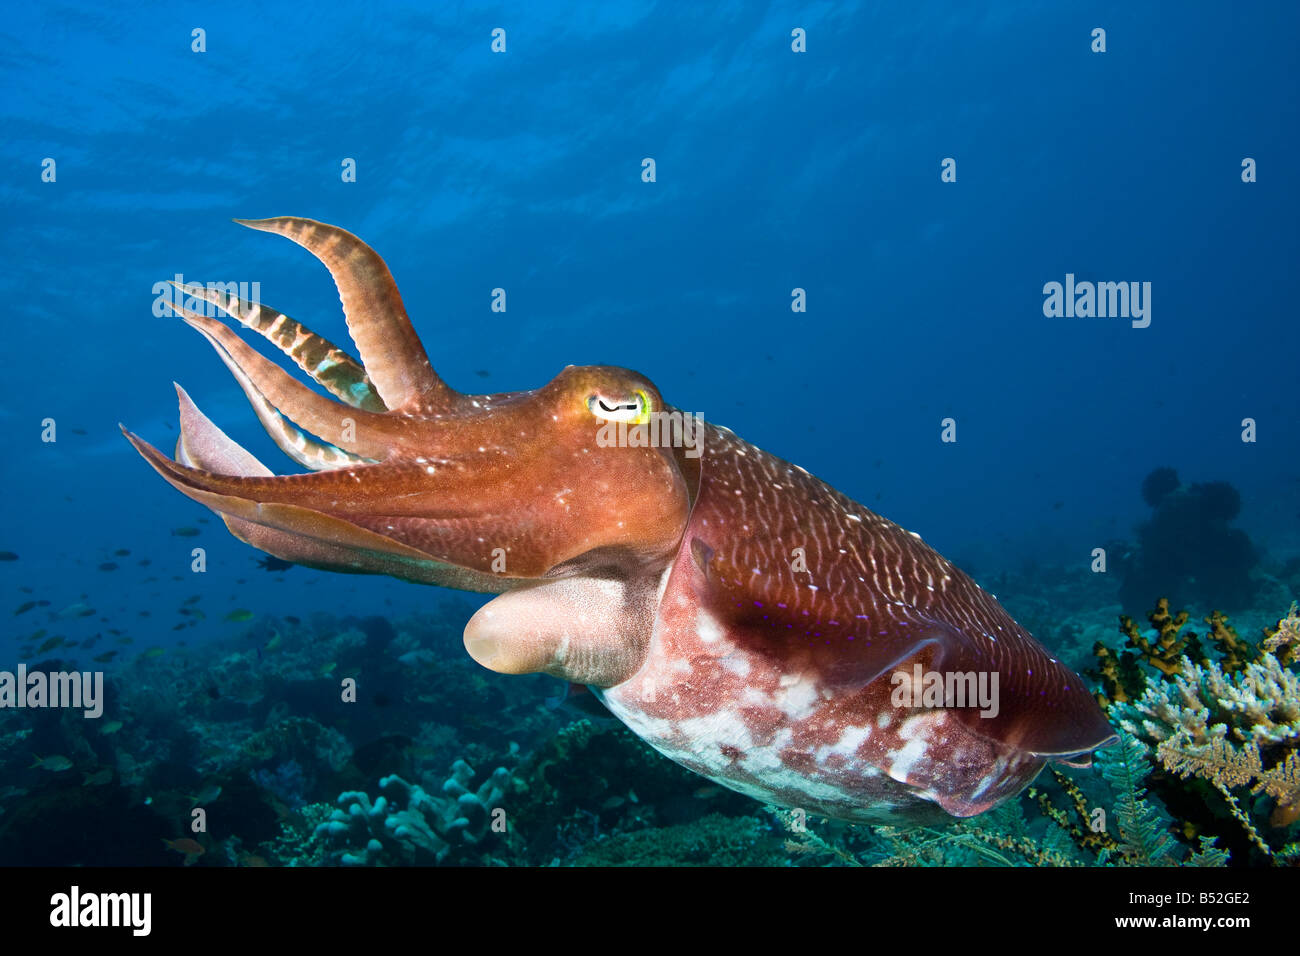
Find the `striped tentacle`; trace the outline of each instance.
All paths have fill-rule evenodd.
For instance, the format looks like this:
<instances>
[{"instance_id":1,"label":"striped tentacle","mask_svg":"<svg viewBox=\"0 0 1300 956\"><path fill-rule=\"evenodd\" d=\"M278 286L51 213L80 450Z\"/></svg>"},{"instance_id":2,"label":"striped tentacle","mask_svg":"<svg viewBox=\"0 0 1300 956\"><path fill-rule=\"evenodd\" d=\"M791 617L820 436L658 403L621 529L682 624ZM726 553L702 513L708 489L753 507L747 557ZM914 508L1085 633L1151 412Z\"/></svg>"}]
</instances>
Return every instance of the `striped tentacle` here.
<instances>
[{"instance_id":1,"label":"striped tentacle","mask_svg":"<svg viewBox=\"0 0 1300 956\"><path fill-rule=\"evenodd\" d=\"M315 392L255 351L223 323L194 312L181 305L172 305L183 319L205 337L234 375L270 436L288 455L305 466L318 470L383 460L389 447L380 439L367 439L366 419L381 418L375 413L348 409ZM324 444L304 434L293 421L329 443Z\"/></svg>"},{"instance_id":2,"label":"striped tentacle","mask_svg":"<svg viewBox=\"0 0 1300 956\"><path fill-rule=\"evenodd\" d=\"M348 327L363 365L387 409L409 407L435 413L450 406L458 396L432 369L429 359L407 315L393 277L380 256L357 237L344 230L311 220L297 217L281 217L262 220L234 220L244 226L285 236L310 252L327 267L338 289Z\"/></svg>"},{"instance_id":3,"label":"striped tentacle","mask_svg":"<svg viewBox=\"0 0 1300 956\"><path fill-rule=\"evenodd\" d=\"M258 303L246 301L226 290L170 283L186 295L207 301L237 320L244 326L257 332L277 347L326 390L351 406L379 413L387 410L365 370L351 355L283 313Z\"/></svg>"}]
</instances>

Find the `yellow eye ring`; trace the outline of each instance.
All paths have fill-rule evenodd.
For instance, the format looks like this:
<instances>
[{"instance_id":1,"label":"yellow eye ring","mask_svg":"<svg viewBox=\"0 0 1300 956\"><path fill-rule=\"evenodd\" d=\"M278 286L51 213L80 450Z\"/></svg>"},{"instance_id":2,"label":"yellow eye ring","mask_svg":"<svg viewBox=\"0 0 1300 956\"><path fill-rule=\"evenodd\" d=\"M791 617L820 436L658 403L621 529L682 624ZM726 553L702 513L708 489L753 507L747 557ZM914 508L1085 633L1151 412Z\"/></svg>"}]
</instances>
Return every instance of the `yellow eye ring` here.
<instances>
[{"instance_id":1,"label":"yellow eye ring","mask_svg":"<svg viewBox=\"0 0 1300 956\"><path fill-rule=\"evenodd\" d=\"M590 395L586 401L587 409L598 418L635 425L640 425L648 423L652 412L650 396L643 390L638 389L633 392L631 401L611 403L599 394Z\"/></svg>"}]
</instances>

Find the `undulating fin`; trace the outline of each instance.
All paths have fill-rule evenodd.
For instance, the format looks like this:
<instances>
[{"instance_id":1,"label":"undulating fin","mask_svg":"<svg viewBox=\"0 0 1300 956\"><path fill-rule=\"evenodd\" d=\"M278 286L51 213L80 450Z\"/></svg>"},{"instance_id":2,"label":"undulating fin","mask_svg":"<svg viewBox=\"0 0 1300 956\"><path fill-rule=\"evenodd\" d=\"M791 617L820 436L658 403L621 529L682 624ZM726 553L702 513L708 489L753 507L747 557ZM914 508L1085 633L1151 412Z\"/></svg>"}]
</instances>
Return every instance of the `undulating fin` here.
<instances>
[{"instance_id":1,"label":"undulating fin","mask_svg":"<svg viewBox=\"0 0 1300 956\"><path fill-rule=\"evenodd\" d=\"M257 332L277 347L326 390L351 406L379 413L387 410L362 366L351 355L283 313L259 303L249 302L225 291L170 282L185 295L205 300L237 320L244 326Z\"/></svg>"},{"instance_id":2,"label":"undulating fin","mask_svg":"<svg viewBox=\"0 0 1300 956\"><path fill-rule=\"evenodd\" d=\"M251 228L284 236L308 250L327 267L337 286L350 333L358 349L361 362L387 408L394 409L408 406L435 413L451 405L457 395L433 370L424 349L408 317L393 277L381 257L361 240L345 230L308 219L296 217L279 217L261 220L234 220Z\"/></svg>"},{"instance_id":3,"label":"undulating fin","mask_svg":"<svg viewBox=\"0 0 1300 956\"><path fill-rule=\"evenodd\" d=\"M185 322L203 334L235 376L271 437L295 459L301 460L291 449L294 440L289 437L289 447L280 439L288 433L282 426L283 416L287 416L299 425L345 452L363 459L381 460L390 448L379 439L366 439L368 432L363 422L381 417L375 413L345 407L315 392L254 350L229 328L220 322L178 305L173 305Z\"/></svg>"}]
</instances>

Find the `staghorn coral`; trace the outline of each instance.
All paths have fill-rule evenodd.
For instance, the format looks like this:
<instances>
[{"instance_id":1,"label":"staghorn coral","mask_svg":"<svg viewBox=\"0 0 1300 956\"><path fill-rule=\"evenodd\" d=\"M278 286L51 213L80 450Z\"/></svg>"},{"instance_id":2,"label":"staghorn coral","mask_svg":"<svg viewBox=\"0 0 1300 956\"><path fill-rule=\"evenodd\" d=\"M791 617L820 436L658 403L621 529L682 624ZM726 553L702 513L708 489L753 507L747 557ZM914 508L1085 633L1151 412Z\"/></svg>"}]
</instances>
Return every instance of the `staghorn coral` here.
<instances>
[{"instance_id":1,"label":"staghorn coral","mask_svg":"<svg viewBox=\"0 0 1300 956\"><path fill-rule=\"evenodd\" d=\"M1233 673L1243 670L1259 653L1248 641L1242 640L1229 622L1229 618L1220 611L1215 610L1207 617L1203 619L1210 627L1207 637L1215 646L1220 655L1219 665L1225 672Z\"/></svg>"},{"instance_id":2,"label":"staghorn coral","mask_svg":"<svg viewBox=\"0 0 1300 956\"><path fill-rule=\"evenodd\" d=\"M1110 712L1125 731L1152 745L1163 769L1179 778L1202 780L1221 796L1228 813L1242 826L1252 844L1267 856L1275 856L1252 816L1253 797L1265 796L1274 803L1269 825L1285 828L1300 817L1300 678L1271 653L1251 650L1258 658L1245 661L1248 645L1239 639L1220 615L1206 619L1219 636L1214 640L1227 662L1185 660L1174 678L1148 687L1145 693L1131 704L1115 703Z\"/></svg>"},{"instance_id":3,"label":"staghorn coral","mask_svg":"<svg viewBox=\"0 0 1300 956\"><path fill-rule=\"evenodd\" d=\"M1151 641L1144 636L1129 616L1121 615L1121 631L1127 636L1129 645L1137 649L1141 659L1167 676L1179 673L1184 655L1199 656L1199 647L1193 645L1197 636L1191 632L1185 637L1178 636L1189 618L1188 611L1182 610L1176 615L1170 615L1168 598L1160 598L1156 608L1148 613L1148 619L1158 632L1155 641Z\"/></svg>"},{"instance_id":4,"label":"staghorn coral","mask_svg":"<svg viewBox=\"0 0 1300 956\"><path fill-rule=\"evenodd\" d=\"M1228 673L1215 661L1201 665L1184 658L1182 671L1171 680L1150 686L1141 698L1130 704L1113 705L1123 729L1155 745L1171 739L1176 747L1194 753L1215 741L1229 739L1237 745L1250 744L1261 746L1281 743L1293 748L1300 740L1300 677L1283 667L1274 656L1266 652L1236 673Z\"/></svg>"},{"instance_id":5,"label":"staghorn coral","mask_svg":"<svg viewBox=\"0 0 1300 956\"><path fill-rule=\"evenodd\" d=\"M316 828L315 835L331 847L327 860L344 865L423 864L480 861L484 851L490 849L494 837L506 833L504 811L500 806L513 785L510 771L499 766L481 785L471 790L475 773L465 761L457 760L439 795L433 795L393 774L379 780L380 795L373 800L362 791L344 792L338 799L341 808Z\"/></svg>"},{"instance_id":6,"label":"staghorn coral","mask_svg":"<svg viewBox=\"0 0 1300 956\"><path fill-rule=\"evenodd\" d=\"M1190 617L1185 609L1172 616L1170 612L1168 599L1160 597L1155 608L1146 615L1157 633L1153 639L1145 636L1130 616L1120 615L1120 631L1126 636L1126 646L1134 649L1117 653L1098 640L1092 651L1100 665L1088 674L1102 682L1102 690L1095 695L1101 705L1108 708L1112 702L1128 702L1140 696L1147 686L1147 677L1140 664L1145 663L1156 669L1162 677L1169 678L1180 673L1184 659L1202 660L1204 656L1197 635L1193 632L1181 633ZM1226 626L1227 618L1220 618Z\"/></svg>"},{"instance_id":7,"label":"staghorn coral","mask_svg":"<svg viewBox=\"0 0 1300 956\"><path fill-rule=\"evenodd\" d=\"M1286 617L1280 620L1276 627L1267 630L1262 646L1263 650L1275 655L1281 664L1289 666L1300 660L1300 612L1297 607L1297 603L1293 602Z\"/></svg>"}]
</instances>

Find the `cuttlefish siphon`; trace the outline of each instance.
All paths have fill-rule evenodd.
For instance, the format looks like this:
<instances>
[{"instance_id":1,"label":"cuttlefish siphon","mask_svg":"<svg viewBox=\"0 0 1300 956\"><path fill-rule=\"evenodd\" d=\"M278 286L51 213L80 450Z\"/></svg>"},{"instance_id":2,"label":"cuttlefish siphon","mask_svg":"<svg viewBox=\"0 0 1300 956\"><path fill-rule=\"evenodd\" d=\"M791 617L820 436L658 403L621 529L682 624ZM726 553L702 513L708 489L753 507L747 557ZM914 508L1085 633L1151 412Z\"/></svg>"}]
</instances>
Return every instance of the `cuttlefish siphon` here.
<instances>
[{"instance_id":1,"label":"cuttlefish siphon","mask_svg":"<svg viewBox=\"0 0 1300 956\"><path fill-rule=\"evenodd\" d=\"M656 750L708 779L765 802L847 820L882 822L979 814L1018 793L1050 760L1085 766L1092 751L1114 740L1112 729L1080 677L1048 653L988 593L924 542L797 467L668 404L649 379L625 368L570 366L536 390L483 395L457 393L434 372L383 259L353 234L315 221L286 217L241 223L291 239L322 261L336 283L360 362L289 317L221 290L188 287L173 308L209 341L235 377L273 440L308 473L278 476L208 420L178 385L181 433L174 460L124 429L135 448L175 489L219 514L235 537L278 558L322 569L378 574L499 595L472 615L463 644L475 661L502 674L546 673L590 688L609 710ZM327 393L317 392L253 349L216 315L219 310L275 344Z\"/></svg>"}]
</instances>

